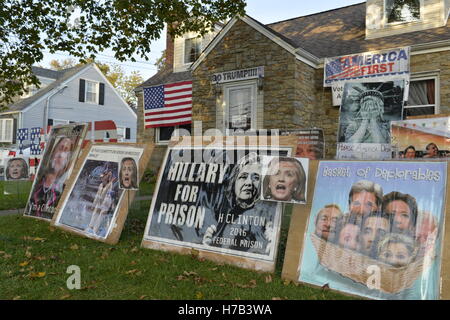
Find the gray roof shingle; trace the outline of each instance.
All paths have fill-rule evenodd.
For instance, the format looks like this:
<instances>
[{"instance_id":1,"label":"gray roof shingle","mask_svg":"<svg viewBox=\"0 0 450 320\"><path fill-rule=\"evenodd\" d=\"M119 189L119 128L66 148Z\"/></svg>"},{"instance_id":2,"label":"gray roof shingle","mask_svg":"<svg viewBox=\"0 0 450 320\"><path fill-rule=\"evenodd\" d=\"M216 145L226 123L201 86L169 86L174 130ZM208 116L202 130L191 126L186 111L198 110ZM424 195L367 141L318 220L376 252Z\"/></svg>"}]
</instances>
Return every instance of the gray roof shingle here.
<instances>
[{"instance_id":1,"label":"gray roof shingle","mask_svg":"<svg viewBox=\"0 0 450 320\"><path fill-rule=\"evenodd\" d=\"M269 24L267 26L290 40L290 43L294 43L296 48L301 48L311 53L319 58L339 56L348 54L399 47L436 42L450 39L450 20L447 26L420 31L407 33L381 38L365 40L365 32L366 2L328 11Z\"/></svg>"},{"instance_id":2,"label":"gray roof shingle","mask_svg":"<svg viewBox=\"0 0 450 320\"><path fill-rule=\"evenodd\" d=\"M400 47L431 43L450 39L450 18L447 25L442 27L369 40L365 40L366 22L366 2L323 12L276 22L265 25L248 16L262 27L292 46L297 49L303 49L318 58L332 57L356 53ZM190 71L175 73L170 68L159 72L136 88L135 92L145 87L193 79Z\"/></svg>"},{"instance_id":3,"label":"gray roof shingle","mask_svg":"<svg viewBox=\"0 0 450 320\"><path fill-rule=\"evenodd\" d=\"M30 97L21 100L9 106L6 112L16 111L20 111L24 109L37 100L45 95L52 90L58 87L63 82L77 73L88 66L90 65L88 64L82 65L59 71L55 71L58 73L58 78L53 82L46 87L38 91ZM51 74L46 71L53 71L51 70L45 69L47 74ZM39 68L38 72L42 71L43 68ZM36 69L33 67L33 71Z\"/></svg>"},{"instance_id":4,"label":"gray roof shingle","mask_svg":"<svg viewBox=\"0 0 450 320\"><path fill-rule=\"evenodd\" d=\"M149 87L163 84L167 84L174 83L182 81L192 80L192 75L190 71L180 72L173 73L172 68L167 68L160 71L137 87L136 86L135 91L140 91L145 87Z\"/></svg>"}]
</instances>

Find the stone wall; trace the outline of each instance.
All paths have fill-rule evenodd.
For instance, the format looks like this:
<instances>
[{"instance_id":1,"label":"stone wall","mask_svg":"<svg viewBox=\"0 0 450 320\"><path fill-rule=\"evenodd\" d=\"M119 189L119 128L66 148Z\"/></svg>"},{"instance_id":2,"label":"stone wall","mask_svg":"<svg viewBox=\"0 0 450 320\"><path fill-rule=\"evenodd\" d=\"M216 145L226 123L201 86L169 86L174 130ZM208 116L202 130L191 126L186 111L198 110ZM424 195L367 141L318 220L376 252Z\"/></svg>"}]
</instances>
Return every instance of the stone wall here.
<instances>
[{"instance_id":1,"label":"stone wall","mask_svg":"<svg viewBox=\"0 0 450 320\"><path fill-rule=\"evenodd\" d=\"M215 73L264 66L263 102L263 117L258 114L258 129L264 128L268 129L275 128L295 128L301 122L295 109L300 106L296 92L296 83L295 79L297 66L295 56L245 23L239 20L209 54L193 73L193 121L202 121L204 130L216 127L216 109L219 105L220 97L216 97L210 77Z\"/></svg>"},{"instance_id":2,"label":"stone wall","mask_svg":"<svg viewBox=\"0 0 450 320\"><path fill-rule=\"evenodd\" d=\"M211 82L211 77L214 73L263 66L265 72L263 90L257 95L263 102L259 110L257 125L259 129L288 129L316 127L324 129L326 148L326 158L335 158L338 124L339 126L339 107L332 106L332 99L331 88L323 88L323 69L315 69L296 59L294 55L248 25L244 21L239 20L209 54L193 73L193 121L201 121L203 131L217 127L217 120L221 110L222 97L216 95L214 86ZM440 113L450 113L450 51L411 56L411 73L439 71L440 87ZM139 120L138 126L139 142L146 141L154 142L154 129L143 129L143 121ZM158 146L151 161L152 166L157 166L162 160L166 147ZM138 118L143 120L142 94L139 98Z\"/></svg>"}]
</instances>

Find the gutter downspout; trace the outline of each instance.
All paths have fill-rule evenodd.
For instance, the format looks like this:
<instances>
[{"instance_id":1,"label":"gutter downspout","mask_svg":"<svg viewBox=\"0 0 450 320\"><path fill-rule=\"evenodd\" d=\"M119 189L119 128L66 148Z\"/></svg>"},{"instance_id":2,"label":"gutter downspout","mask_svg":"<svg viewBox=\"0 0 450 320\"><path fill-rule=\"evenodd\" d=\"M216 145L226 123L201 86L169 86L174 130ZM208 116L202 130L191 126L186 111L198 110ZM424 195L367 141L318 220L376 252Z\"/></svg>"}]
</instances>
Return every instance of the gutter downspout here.
<instances>
[{"instance_id":1,"label":"gutter downspout","mask_svg":"<svg viewBox=\"0 0 450 320\"><path fill-rule=\"evenodd\" d=\"M47 136L48 134L47 130L48 124L48 119L49 111L50 99L58 93L67 88L67 84L56 89L56 91L48 96L46 99L46 104L44 110L43 121L43 125L45 140L47 140Z\"/></svg>"}]
</instances>

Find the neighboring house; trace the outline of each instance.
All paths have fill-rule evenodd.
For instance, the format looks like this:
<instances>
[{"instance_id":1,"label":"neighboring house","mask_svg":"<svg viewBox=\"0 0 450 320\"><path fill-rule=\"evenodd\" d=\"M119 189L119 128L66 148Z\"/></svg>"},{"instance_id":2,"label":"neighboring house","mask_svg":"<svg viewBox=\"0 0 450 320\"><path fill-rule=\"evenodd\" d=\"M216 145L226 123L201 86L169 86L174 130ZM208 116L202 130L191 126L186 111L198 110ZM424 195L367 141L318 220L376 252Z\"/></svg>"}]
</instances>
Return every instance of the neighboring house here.
<instances>
[{"instance_id":1,"label":"neighboring house","mask_svg":"<svg viewBox=\"0 0 450 320\"><path fill-rule=\"evenodd\" d=\"M16 144L16 129L25 128L43 127L76 122L91 122L105 120L113 120L117 127L119 142L136 142L136 135L137 115L113 87L95 64L87 64L59 71L33 67L33 71L42 83L40 90L32 87L29 92L24 98L13 104L5 111L0 114L0 143L7 144Z\"/></svg>"},{"instance_id":2,"label":"neighboring house","mask_svg":"<svg viewBox=\"0 0 450 320\"><path fill-rule=\"evenodd\" d=\"M339 108L332 105L332 95L331 88L323 86L323 68L324 58L409 46L411 50L410 68L411 74L410 96L405 107L404 116L450 113L450 27L448 21L450 0L368 0L367 2L305 16L290 19L265 25L248 16L234 18L228 22L203 51L183 76L192 79L192 121L202 121L202 131L215 128L225 133L228 129L289 129L317 127L324 129L328 158L335 156L339 120ZM142 114L143 110L142 87L177 80L176 53L173 58L174 64L172 69L156 75L136 89L139 98L138 113L138 141L152 140L158 142L158 130L144 128ZM219 81L216 75L223 75L227 77L226 81ZM167 48L169 52L172 44L168 43Z\"/></svg>"}]
</instances>

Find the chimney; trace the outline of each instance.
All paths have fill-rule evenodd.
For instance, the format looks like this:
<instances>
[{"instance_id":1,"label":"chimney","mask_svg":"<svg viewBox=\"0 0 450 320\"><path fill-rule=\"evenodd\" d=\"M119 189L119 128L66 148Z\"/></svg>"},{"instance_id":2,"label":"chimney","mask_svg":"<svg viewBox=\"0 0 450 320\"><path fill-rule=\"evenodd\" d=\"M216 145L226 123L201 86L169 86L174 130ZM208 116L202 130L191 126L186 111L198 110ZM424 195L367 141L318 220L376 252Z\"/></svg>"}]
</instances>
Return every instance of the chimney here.
<instances>
[{"instance_id":1,"label":"chimney","mask_svg":"<svg viewBox=\"0 0 450 320\"><path fill-rule=\"evenodd\" d=\"M169 28L167 28L166 35L166 45L165 58L166 68L171 69L173 70L174 60L174 40L172 36L170 35Z\"/></svg>"}]
</instances>

